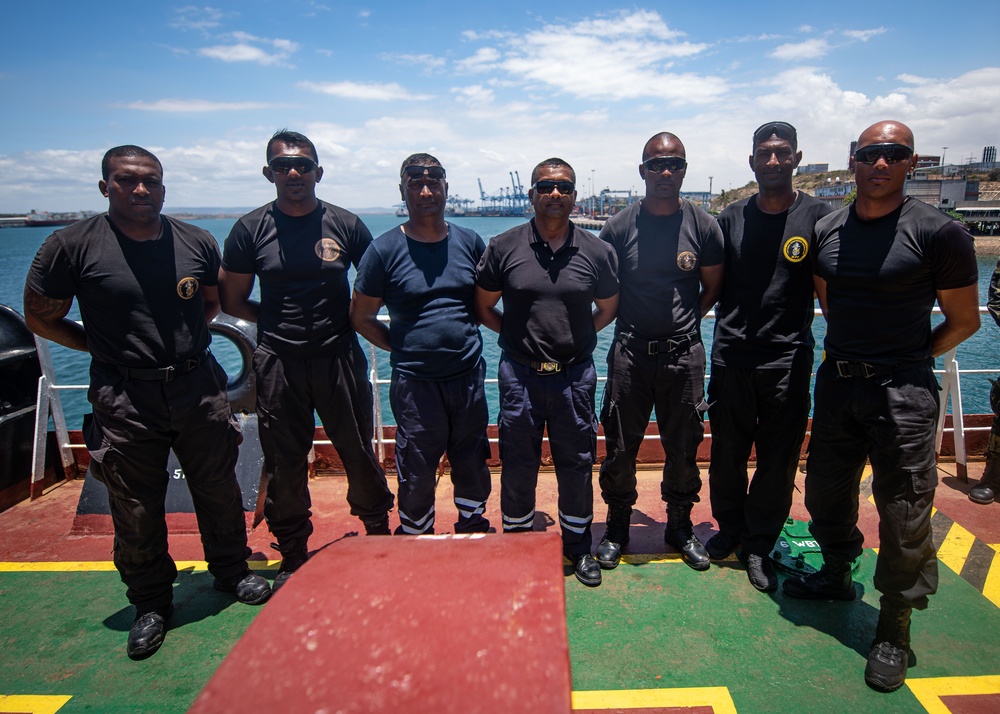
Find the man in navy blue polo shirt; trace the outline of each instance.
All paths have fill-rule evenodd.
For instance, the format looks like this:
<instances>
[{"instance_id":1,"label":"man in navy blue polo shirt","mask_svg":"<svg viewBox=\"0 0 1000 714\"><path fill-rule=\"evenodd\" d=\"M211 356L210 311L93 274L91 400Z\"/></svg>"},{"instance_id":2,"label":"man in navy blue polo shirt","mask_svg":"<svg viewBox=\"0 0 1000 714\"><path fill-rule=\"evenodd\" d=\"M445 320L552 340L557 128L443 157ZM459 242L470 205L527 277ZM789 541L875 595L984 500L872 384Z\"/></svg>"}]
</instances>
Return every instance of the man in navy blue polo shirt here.
<instances>
[{"instance_id":1,"label":"man in navy blue polo shirt","mask_svg":"<svg viewBox=\"0 0 1000 714\"><path fill-rule=\"evenodd\" d=\"M536 213L531 221L493 238L479 264L475 307L481 324L498 333L503 354L498 370L500 396L501 508L505 533L533 530L535 496L543 433L547 426L558 486L558 506L564 553L574 564L575 576L587 586L601 584L600 567L591 555L593 508L592 468L595 461L597 423L595 405L596 377L592 354L597 342L597 332L612 322L618 305L617 259L610 247L568 220L576 199L574 170L563 159L549 158L534 167L529 197ZM503 313L495 308L502 296Z\"/></svg>"},{"instance_id":2,"label":"man in navy blue polo shirt","mask_svg":"<svg viewBox=\"0 0 1000 714\"><path fill-rule=\"evenodd\" d=\"M407 157L400 170L400 193L407 206L409 220L375 239L360 263L351 306L351 321L355 330L373 344L390 352L391 372L390 403L396 423L395 459L398 473L398 511L401 523L397 533L416 535L433 533L435 520L434 493L438 463L445 452L449 458L458 518L455 532L486 532L490 523L483 515L491 487L487 433L488 409L484 391L485 364L481 356L482 340L474 313L475 270L486 246L476 232L444 221L448 187L445 170L434 156L420 153ZM378 320L378 311L384 303L391 319L388 326Z\"/></svg>"}]
</instances>

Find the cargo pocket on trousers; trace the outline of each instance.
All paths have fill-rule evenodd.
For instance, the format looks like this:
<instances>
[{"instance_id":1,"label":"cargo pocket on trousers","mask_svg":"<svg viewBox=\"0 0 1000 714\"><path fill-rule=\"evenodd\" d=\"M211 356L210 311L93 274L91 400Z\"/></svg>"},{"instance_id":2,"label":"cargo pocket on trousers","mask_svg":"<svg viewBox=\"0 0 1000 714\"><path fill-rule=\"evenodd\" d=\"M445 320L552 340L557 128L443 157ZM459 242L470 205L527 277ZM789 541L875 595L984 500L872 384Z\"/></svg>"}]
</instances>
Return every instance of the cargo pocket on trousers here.
<instances>
[{"instance_id":1,"label":"cargo pocket on trousers","mask_svg":"<svg viewBox=\"0 0 1000 714\"><path fill-rule=\"evenodd\" d=\"M904 542L909 543L924 537L929 525L933 503L934 492L938 483L937 467L936 465L921 469L915 469L909 470L911 497L907 506L905 517L900 525L903 535Z\"/></svg>"}]
</instances>

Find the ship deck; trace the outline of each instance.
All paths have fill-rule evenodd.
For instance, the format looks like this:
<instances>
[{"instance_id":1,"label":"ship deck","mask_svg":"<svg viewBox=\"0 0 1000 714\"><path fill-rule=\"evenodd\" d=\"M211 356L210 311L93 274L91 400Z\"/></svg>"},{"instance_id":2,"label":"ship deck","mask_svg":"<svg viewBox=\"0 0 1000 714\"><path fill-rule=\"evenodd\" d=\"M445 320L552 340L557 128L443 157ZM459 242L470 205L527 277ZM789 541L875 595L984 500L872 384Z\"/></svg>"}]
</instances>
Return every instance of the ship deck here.
<instances>
[{"instance_id":1,"label":"ship deck","mask_svg":"<svg viewBox=\"0 0 1000 714\"><path fill-rule=\"evenodd\" d=\"M870 499L861 501L860 520L867 546L855 578L863 595L853 602L809 602L753 591L735 557L715 564L707 572L694 572L663 544L658 469L639 472L639 492L626 559L596 588L583 587L566 569L564 587L574 709L578 711L710 712L997 712L1000 702L1000 503L980 507L969 502L953 463L941 463L933 526L941 563L940 589L927 610L913 615L913 646L917 658L901 691L886 695L869 690L863 683L865 660L877 618L878 596L871 583L877 542L877 515ZM73 523L82 480L59 482L37 500L21 502L0 514L0 577L0 712L185 712L254 618L281 598L260 608L245 607L213 589L191 517L174 516L169 545L180 570L175 589L175 610L163 648L150 659L133 663L125 655L125 638L133 616L111 561L112 530L90 520L85 530ZM315 530L309 545L314 550L358 536L359 522L347 515L345 479L324 475L311 481ZM554 474L543 470L539 480L536 528L558 531ZM262 526L249 536L256 569L272 578L279 558ZM438 533L449 532L454 511L447 476L438 486ZM697 534L705 542L714 529L706 497L693 511ZM807 521L801 493L803 474L799 474L792 517ZM498 473L487 516L499 525ZM983 463L971 462L970 478L978 479ZM468 578L476 578L475 567L498 567L492 563L475 563ZM604 524L594 523L595 544L600 538ZM596 503L597 520L603 520L604 504ZM455 698L461 698L462 682L455 681ZM503 567L517 569L516 554ZM482 711L471 701L467 711Z\"/></svg>"}]
</instances>

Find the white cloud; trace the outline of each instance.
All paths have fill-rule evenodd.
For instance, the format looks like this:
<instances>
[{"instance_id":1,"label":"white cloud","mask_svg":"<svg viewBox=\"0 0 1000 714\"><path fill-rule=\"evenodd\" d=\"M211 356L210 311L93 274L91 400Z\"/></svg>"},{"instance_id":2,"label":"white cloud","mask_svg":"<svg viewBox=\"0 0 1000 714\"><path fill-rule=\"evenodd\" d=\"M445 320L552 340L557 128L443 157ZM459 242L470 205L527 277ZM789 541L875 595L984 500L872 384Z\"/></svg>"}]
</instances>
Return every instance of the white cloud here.
<instances>
[{"instance_id":1,"label":"white cloud","mask_svg":"<svg viewBox=\"0 0 1000 714\"><path fill-rule=\"evenodd\" d=\"M658 13L651 11L621 11L613 14L565 25L549 25L521 34L503 36L500 47L480 47L474 54L455 63L458 70L471 72L502 71L531 88L542 87L585 99L617 100L651 97L672 102L697 104L712 100L725 92L728 86L722 78L690 72L671 72L675 63L703 53L710 45L682 40L683 33L670 28ZM468 32L467 39L479 39L479 34Z\"/></svg>"},{"instance_id":2,"label":"white cloud","mask_svg":"<svg viewBox=\"0 0 1000 714\"><path fill-rule=\"evenodd\" d=\"M873 37L880 35L888 31L883 26L875 29L861 30L847 30L843 31L843 35L852 39L866 42Z\"/></svg>"},{"instance_id":3,"label":"white cloud","mask_svg":"<svg viewBox=\"0 0 1000 714\"><path fill-rule=\"evenodd\" d=\"M170 23L171 26L182 30L206 30L220 25L224 14L221 10L211 7L184 6L175 9L175 20Z\"/></svg>"},{"instance_id":4,"label":"white cloud","mask_svg":"<svg viewBox=\"0 0 1000 714\"><path fill-rule=\"evenodd\" d=\"M399 53L384 53L380 55L381 59L405 66L411 69L419 70L421 74L426 75L432 74L446 66L447 62L445 58L425 53L421 54Z\"/></svg>"},{"instance_id":5,"label":"white cloud","mask_svg":"<svg viewBox=\"0 0 1000 714\"><path fill-rule=\"evenodd\" d=\"M266 108L268 104L259 102L222 102L200 99L186 99L168 98L149 102L141 101L132 102L125 105L127 108L146 111L176 113L188 112L197 113L227 111L240 111Z\"/></svg>"},{"instance_id":6,"label":"white cloud","mask_svg":"<svg viewBox=\"0 0 1000 714\"><path fill-rule=\"evenodd\" d=\"M780 60L790 60L795 61L807 59L812 59L824 56L832 49L828 42L824 39L811 39L796 43L789 43L781 45L774 49L768 56Z\"/></svg>"},{"instance_id":7,"label":"white cloud","mask_svg":"<svg viewBox=\"0 0 1000 714\"><path fill-rule=\"evenodd\" d=\"M397 83L361 83L349 81L335 82L306 82L298 82L298 86L313 92L320 93L347 99L382 101L395 101L400 100L419 101L431 99L431 96L411 93Z\"/></svg>"},{"instance_id":8,"label":"white cloud","mask_svg":"<svg viewBox=\"0 0 1000 714\"><path fill-rule=\"evenodd\" d=\"M218 45L199 49L198 54L229 63L240 62L253 62L266 66L293 66L288 63L289 56L299 50L299 44L293 41L279 38L275 39L257 37L248 33L238 31L230 34L238 43L231 45ZM276 52L270 52L257 45L264 45L273 48Z\"/></svg>"}]
</instances>

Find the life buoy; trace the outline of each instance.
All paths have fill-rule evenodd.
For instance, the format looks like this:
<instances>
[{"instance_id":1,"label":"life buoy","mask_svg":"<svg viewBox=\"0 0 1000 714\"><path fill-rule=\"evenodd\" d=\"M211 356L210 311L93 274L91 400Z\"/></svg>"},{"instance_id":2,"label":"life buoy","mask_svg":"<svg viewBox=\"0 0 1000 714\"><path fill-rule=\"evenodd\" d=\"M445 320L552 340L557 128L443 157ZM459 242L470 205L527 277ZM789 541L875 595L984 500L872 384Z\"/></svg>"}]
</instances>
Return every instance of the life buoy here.
<instances>
[{"instance_id":1,"label":"life buoy","mask_svg":"<svg viewBox=\"0 0 1000 714\"><path fill-rule=\"evenodd\" d=\"M256 324L220 312L210 324L208 329L214 334L226 338L235 345L241 358L241 366L237 374L228 376L227 393L233 412L254 413L256 405L255 377L252 368L252 361L256 346Z\"/></svg>"}]
</instances>

